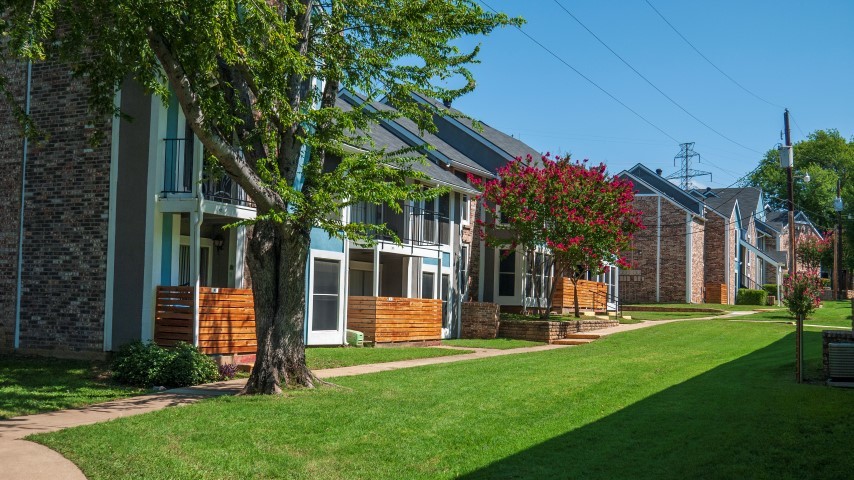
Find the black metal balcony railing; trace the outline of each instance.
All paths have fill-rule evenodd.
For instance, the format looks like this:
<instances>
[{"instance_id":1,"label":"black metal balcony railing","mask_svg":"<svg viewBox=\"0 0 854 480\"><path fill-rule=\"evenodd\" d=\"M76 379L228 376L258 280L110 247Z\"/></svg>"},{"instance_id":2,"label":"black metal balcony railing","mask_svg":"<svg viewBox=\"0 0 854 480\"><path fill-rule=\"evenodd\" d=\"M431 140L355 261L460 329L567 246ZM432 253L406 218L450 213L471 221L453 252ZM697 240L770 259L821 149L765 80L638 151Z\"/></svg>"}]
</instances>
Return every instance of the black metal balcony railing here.
<instances>
[{"instance_id":1,"label":"black metal balcony railing","mask_svg":"<svg viewBox=\"0 0 854 480\"><path fill-rule=\"evenodd\" d=\"M164 165L164 178L163 193L167 195L172 194L186 194L191 193L194 179L193 164L194 155L192 138L167 138L163 140L165 144ZM217 202L243 206L254 207L254 204L242 188L223 172L216 173L211 169L206 167L202 174L202 180L200 186L202 194L206 200Z\"/></svg>"},{"instance_id":2,"label":"black metal balcony railing","mask_svg":"<svg viewBox=\"0 0 854 480\"><path fill-rule=\"evenodd\" d=\"M450 245L450 224L448 216L437 212L407 205L402 205L400 213L385 205L379 205L362 202L350 206L350 222L372 225L384 225L396 235L403 244L420 246L433 245ZM383 232L377 232L376 239L390 241L395 240L392 236Z\"/></svg>"}]
</instances>

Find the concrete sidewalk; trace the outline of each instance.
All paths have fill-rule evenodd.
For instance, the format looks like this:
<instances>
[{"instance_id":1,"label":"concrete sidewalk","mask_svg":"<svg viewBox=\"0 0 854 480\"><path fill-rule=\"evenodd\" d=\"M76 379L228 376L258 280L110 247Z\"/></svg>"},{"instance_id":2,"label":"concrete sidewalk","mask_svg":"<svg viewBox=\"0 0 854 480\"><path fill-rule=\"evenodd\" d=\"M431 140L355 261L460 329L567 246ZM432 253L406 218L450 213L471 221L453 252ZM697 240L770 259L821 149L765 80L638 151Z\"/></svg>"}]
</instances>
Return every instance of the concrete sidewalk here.
<instances>
[{"instance_id":1,"label":"concrete sidewalk","mask_svg":"<svg viewBox=\"0 0 854 480\"><path fill-rule=\"evenodd\" d=\"M80 408L19 417L0 421L0 478L28 480L82 480L86 478L77 466L56 452L46 447L24 440L25 436L37 433L45 433L82 425L86 425L149 412L173 406L182 406L215 396L236 394L242 389L246 379L240 379L192 387L170 390L163 392L107 402ZM504 350L477 348L463 348L475 352L466 354L317 370L313 373L322 379L367 374L422 366L577 347L569 345L543 345L539 346ZM675 319L628 324L591 332L603 336L675 322L714 319L748 315L754 312L730 312L729 314L685 319Z\"/></svg>"}]
</instances>

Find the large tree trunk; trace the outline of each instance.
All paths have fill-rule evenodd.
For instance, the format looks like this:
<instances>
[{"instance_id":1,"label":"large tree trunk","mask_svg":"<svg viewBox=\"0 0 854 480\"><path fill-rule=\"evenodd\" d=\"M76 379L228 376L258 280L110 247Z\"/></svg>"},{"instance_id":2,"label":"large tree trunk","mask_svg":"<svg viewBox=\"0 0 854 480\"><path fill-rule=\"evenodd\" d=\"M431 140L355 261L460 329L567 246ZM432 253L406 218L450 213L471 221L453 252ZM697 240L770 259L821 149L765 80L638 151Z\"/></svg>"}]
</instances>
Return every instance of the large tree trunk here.
<instances>
[{"instance_id":1,"label":"large tree trunk","mask_svg":"<svg viewBox=\"0 0 854 480\"><path fill-rule=\"evenodd\" d=\"M248 262L252 280L258 349L255 364L242 394L280 394L283 387L313 387L315 379L305 363L304 326L306 269L310 240L308 232L286 231L284 226L265 220L254 224L248 243Z\"/></svg>"}]
</instances>

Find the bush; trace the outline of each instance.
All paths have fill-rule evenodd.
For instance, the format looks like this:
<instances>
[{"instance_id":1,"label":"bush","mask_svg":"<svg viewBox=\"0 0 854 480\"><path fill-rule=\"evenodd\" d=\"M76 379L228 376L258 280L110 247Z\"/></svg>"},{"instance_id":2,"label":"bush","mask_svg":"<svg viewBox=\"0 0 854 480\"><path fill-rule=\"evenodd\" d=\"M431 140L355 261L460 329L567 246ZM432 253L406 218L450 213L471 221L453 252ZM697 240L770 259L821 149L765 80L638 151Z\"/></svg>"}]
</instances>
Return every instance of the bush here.
<instances>
[{"instance_id":1,"label":"bush","mask_svg":"<svg viewBox=\"0 0 854 480\"><path fill-rule=\"evenodd\" d=\"M195 346L182 342L171 348L163 348L151 342L145 343L137 341L121 347L112 364L113 378L120 383L143 387L157 386L174 387L181 387L216 381L219 377L219 371L214 361L200 352Z\"/></svg>"},{"instance_id":2,"label":"bush","mask_svg":"<svg viewBox=\"0 0 854 480\"><path fill-rule=\"evenodd\" d=\"M812 274L799 272L785 280L784 284L785 294L783 302L789 310L792 316L798 319L804 320L821 305L820 297L822 289L822 282L817 276Z\"/></svg>"},{"instance_id":3,"label":"bush","mask_svg":"<svg viewBox=\"0 0 854 480\"><path fill-rule=\"evenodd\" d=\"M239 367L235 364L224 364L219 366L219 376L220 380L229 380L235 378Z\"/></svg>"},{"instance_id":4,"label":"bush","mask_svg":"<svg viewBox=\"0 0 854 480\"><path fill-rule=\"evenodd\" d=\"M736 304L741 305L757 305L764 306L767 302L768 293L764 290L758 290L742 288L738 290L738 294Z\"/></svg>"},{"instance_id":5,"label":"bush","mask_svg":"<svg viewBox=\"0 0 854 480\"><path fill-rule=\"evenodd\" d=\"M768 296L775 296L775 298L778 294L778 285L776 284L763 284L763 290L766 291Z\"/></svg>"}]
</instances>

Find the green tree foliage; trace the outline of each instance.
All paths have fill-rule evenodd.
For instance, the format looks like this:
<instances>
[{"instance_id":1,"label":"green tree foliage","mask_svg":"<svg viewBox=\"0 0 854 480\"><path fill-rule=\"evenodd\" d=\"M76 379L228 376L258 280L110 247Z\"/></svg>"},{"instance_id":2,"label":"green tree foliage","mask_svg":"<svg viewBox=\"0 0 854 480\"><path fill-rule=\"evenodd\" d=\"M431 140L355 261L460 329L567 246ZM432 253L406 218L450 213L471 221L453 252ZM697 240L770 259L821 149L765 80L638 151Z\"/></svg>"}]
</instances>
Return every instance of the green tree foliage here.
<instances>
[{"instance_id":1,"label":"green tree foliage","mask_svg":"<svg viewBox=\"0 0 854 480\"><path fill-rule=\"evenodd\" d=\"M343 207L361 201L396 206L398 201L435 195L437 191L404 181L416 176L403 152L375 150L361 154L345 153L344 144L363 146L370 142L362 133L379 119L405 115L427 131L433 129L432 117L438 108L417 102L414 94L450 100L473 89L474 81L468 67L475 60L479 49L463 50L456 46L458 38L490 33L496 27L521 22L501 14L487 13L473 0L182 0L155 2L135 0L1 0L4 59L65 62L88 83L93 117L115 114L112 98L129 78L165 100L174 94L204 149L255 202L258 215L248 244L248 262L253 280L259 352L246 392L279 392L281 385L312 386L314 379L306 367L302 340L305 309L305 270L312 227L320 227L331 235L367 239L376 227L344 223L337 213ZM335 105L340 87L365 94L367 101L384 98L397 110L376 112L361 108L343 109ZM310 161L301 165L302 152L311 152ZM343 159L335 167L330 157Z\"/></svg>"},{"instance_id":2,"label":"green tree foliage","mask_svg":"<svg viewBox=\"0 0 854 480\"><path fill-rule=\"evenodd\" d=\"M854 226L854 222L848 220L848 214L854 214L854 182L849 181L854 178L854 139L846 139L835 129L814 131L806 139L796 143L794 147L795 175L803 175L808 172L811 178L809 184L796 179L794 191L796 209L804 211L821 231L834 229L836 222L836 215L833 206L836 195L837 180L841 181L844 210L842 215L845 230L850 231ZM773 208L787 209L786 171L780 167L777 149L771 149L766 154L759 167L747 180L748 185L759 187L766 193L766 200ZM846 251L854 253L854 237L845 233L843 240L847 246ZM854 267L854 255L846 254L844 262L849 268Z\"/></svg>"}]
</instances>

